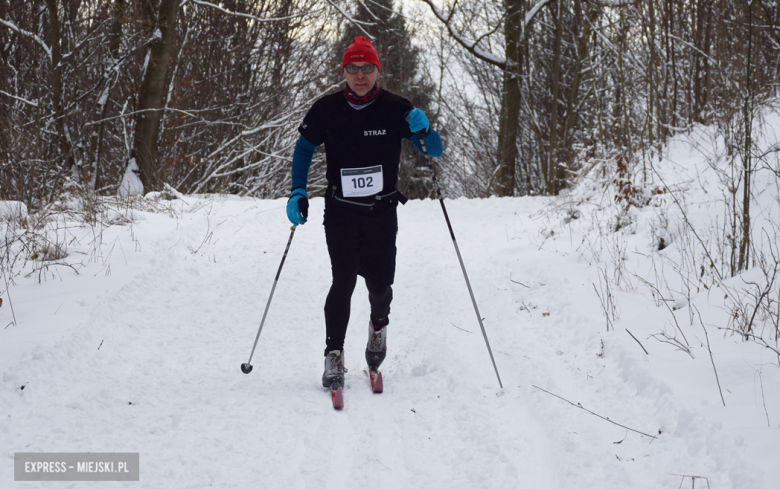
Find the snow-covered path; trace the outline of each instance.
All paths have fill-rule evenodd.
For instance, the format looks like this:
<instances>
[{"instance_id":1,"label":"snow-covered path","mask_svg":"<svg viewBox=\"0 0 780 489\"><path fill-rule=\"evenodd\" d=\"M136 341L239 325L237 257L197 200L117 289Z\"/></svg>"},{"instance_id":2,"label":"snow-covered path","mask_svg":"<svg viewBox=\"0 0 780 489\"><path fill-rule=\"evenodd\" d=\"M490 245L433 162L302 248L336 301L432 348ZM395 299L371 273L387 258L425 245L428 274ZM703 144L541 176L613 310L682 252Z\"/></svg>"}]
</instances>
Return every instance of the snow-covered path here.
<instances>
[{"instance_id":1,"label":"snow-covered path","mask_svg":"<svg viewBox=\"0 0 780 489\"><path fill-rule=\"evenodd\" d=\"M189 210L177 218L141 213L131 229L114 230L125 243L126 264L114 256L113 277L93 278L100 266L78 276L62 272L65 282L91 305L57 343L19 342L18 360L2 364L0 400L0 487L13 484L13 452L140 452L141 483L111 483L130 487L461 488L678 487L682 473L707 475L712 487L765 487L764 478L716 422L696 410L702 400L688 400L674 386L652 374L650 361L629 336L607 331L594 286L598 271L577 256L580 237L541 234L550 224L540 212L549 200L528 198L446 202L505 388L500 391L437 200L415 201L399 209L398 267L384 373L385 393L372 395L363 371L368 315L367 293L360 279L353 298L352 318L345 347L347 374L344 411L335 412L320 384L324 330L322 308L331 277L321 220L323 199L312 199L311 222L297 230L254 357L252 374L243 376L238 366L247 360L289 232L282 201L189 197ZM17 316L23 317L45 302L47 284L24 284L14 289ZM601 420L536 388L552 392L639 431L660 436L655 441ZM667 365L681 359L671 351L652 357ZM49 483L14 483L20 487L42 487ZM707 355L699 355L706 379ZM707 399L715 406L708 377ZM658 312L647 310L648 325Z\"/></svg>"}]
</instances>

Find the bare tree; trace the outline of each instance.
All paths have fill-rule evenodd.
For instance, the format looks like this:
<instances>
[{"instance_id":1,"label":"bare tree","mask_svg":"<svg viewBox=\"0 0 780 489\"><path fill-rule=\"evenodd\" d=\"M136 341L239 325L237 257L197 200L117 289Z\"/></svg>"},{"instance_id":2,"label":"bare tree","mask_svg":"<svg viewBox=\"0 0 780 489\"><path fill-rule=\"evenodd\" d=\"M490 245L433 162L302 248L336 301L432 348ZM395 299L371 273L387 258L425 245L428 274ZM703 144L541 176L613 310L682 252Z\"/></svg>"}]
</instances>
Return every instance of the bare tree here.
<instances>
[{"instance_id":1,"label":"bare tree","mask_svg":"<svg viewBox=\"0 0 780 489\"><path fill-rule=\"evenodd\" d=\"M105 121L108 111L110 94L123 63L120 59L119 51L122 39L122 29L125 12L125 0L116 0L104 9L110 20L110 30L108 48L109 59L103 71L100 81L100 94L95 105L95 115L97 128L92 131L89 144L92 176L91 188L95 191L99 191L102 185L101 172L101 155L106 125Z\"/></svg>"},{"instance_id":2,"label":"bare tree","mask_svg":"<svg viewBox=\"0 0 780 489\"><path fill-rule=\"evenodd\" d=\"M166 87L165 83L176 34L175 26L179 8L179 0L160 0L157 10L151 12L154 21L149 44L148 62L145 68L138 98L138 113L134 136L133 150L129 164L131 171L137 171L145 192L161 189L161 183L157 174L157 147Z\"/></svg>"},{"instance_id":3,"label":"bare tree","mask_svg":"<svg viewBox=\"0 0 780 489\"><path fill-rule=\"evenodd\" d=\"M535 16L550 0L538 0L527 12L524 0L505 0L499 8L499 17L492 22L488 21L483 32L469 32L470 20L475 17L471 11L472 5L468 4L458 9L457 2L453 4L450 12L445 14L430 0L422 0L428 4L435 15L446 27L450 36L474 57L501 70L503 75L501 113L499 120L498 149L499 158L495 181L496 194L502 196L510 196L515 194L515 165L518 154L517 141L521 105L520 96L520 74L523 62L520 46L522 35L527 30ZM504 56L497 55L483 48L481 44L500 30L504 30Z\"/></svg>"}]
</instances>

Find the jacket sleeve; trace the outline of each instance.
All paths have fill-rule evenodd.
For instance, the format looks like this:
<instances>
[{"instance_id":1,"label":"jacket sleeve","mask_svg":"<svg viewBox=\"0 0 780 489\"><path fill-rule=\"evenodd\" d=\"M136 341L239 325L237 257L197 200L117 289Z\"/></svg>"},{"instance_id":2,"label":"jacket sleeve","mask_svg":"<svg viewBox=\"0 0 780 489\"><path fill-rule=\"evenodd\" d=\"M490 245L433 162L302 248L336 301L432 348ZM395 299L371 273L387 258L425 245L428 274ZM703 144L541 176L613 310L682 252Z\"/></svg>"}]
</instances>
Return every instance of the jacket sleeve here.
<instances>
[{"instance_id":1,"label":"jacket sleeve","mask_svg":"<svg viewBox=\"0 0 780 489\"><path fill-rule=\"evenodd\" d=\"M298 131L305 139L316 147L325 142L325 128L327 124L327 111L325 99L318 99L313 105L307 113L304 119L298 127Z\"/></svg>"},{"instance_id":2,"label":"jacket sleeve","mask_svg":"<svg viewBox=\"0 0 780 489\"><path fill-rule=\"evenodd\" d=\"M300 188L305 191L307 187L309 170L317 146L310 142L302 135L298 139L296 143L293 155L291 173L292 184L291 191Z\"/></svg>"}]
</instances>

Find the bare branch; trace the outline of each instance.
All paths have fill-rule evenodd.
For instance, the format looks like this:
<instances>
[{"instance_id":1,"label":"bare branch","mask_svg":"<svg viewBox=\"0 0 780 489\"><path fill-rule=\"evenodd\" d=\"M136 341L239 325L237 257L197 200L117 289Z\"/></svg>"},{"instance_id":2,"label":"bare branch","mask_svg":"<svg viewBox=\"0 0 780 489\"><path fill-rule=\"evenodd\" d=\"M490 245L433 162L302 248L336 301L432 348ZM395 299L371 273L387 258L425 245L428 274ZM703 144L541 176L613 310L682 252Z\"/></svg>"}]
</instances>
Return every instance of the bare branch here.
<instances>
[{"instance_id":1,"label":"bare branch","mask_svg":"<svg viewBox=\"0 0 780 489\"><path fill-rule=\"evenodd\" d=\"M38 107L38 102L36 101L37 102L30 101L20 97L16 96L13 95L4 91L0 90L0 94L2 94L14 99L35 107Z\"/></svg>"},{"instance_id":2,"label":"bare branch","mask_svg":"<svg viewBox=\"0 0 780 489\"><path fill-rule=\"evenodd\" d=\"M446 26L450 36L463 46L466 50L479 59L499 68L502 70L506 70L506 60L499 57L478 47L477 44L481 38L477 41L471 42L459 35L453 28L450 22L453 15L452 13L449 18L445 18L444 14L434 5L432 0L421 0L428 4L436 17Z\"/></svg>"},{"instance_id":3,"label":"bare branch","mask_svg":"<svg viewBox=\"0 0 780 489\"><path fill-rule=\"evenodd\" d=\"M20 34L31 38L37 42L42 48L46 53L51 63L52 55L51 50L47 44L36 34L27 31L20 28L13 23L6 20L0 19L0 23L6 26L10 29Z\"/></svg>"},{"instance_id":4,"label":"bare branch","mask_svg":"<svg viewBox=\"0 0 780 489\"><path fill-rule=\"evenodd\" d=\"M284 17L270 18L262 18L248 14L231 11L212 3L201 0L188 0L192 3L217 9L229 15L248 18L258 22L271 22L289 20L295 18L306 17L304 16L314 15L322 10L322 9L293 15Z\"/></svg>"},{"instance_id":5,"label":"bare branch","mask_svg":"<svg viewBox=\"0 0 780 489\"><path fill-rule=\"evenodd\" d=\"M362 25L374 25L372 24L363 22L353 18L345 12L337 5L331 0L326 1L331 5L346 19L357 27L368 39L373 40L376 38L373 36L364 29Z\"/></svg>"},{"instance_id":6,"label":"bare branch","mask_svg":"<svg viewBox=\"0 0 780 489\"><path fill-rule=\"evenodd\" d=\"M649 354L642 344L641 343L628 329L626 329L627 333L638 343L645 353L649 355Z\"/></svg>"}]
</instances>

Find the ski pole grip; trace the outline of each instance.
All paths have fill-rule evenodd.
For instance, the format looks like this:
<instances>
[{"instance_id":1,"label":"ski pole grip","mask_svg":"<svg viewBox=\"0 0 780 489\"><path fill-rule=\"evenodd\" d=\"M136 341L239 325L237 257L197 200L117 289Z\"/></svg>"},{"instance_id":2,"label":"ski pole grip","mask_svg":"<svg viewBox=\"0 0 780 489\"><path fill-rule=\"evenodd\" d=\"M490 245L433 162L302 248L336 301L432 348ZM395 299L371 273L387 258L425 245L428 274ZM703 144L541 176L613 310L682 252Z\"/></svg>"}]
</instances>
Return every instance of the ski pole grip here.
<instances>
[{"instance_id":1,"label":"ski pole grip","mask_svg":"<svg viewBox=\"0 0 780 489\"><path fill-rule=\"evenodd\" d=\"M422 130L414 132L422 143L423 139L425 133L426 132ZM404 120L408 123L410 120L410 115L412 111L411 110L407 112L406 112L404 116Z\"/></svg>"}]
</instances>

